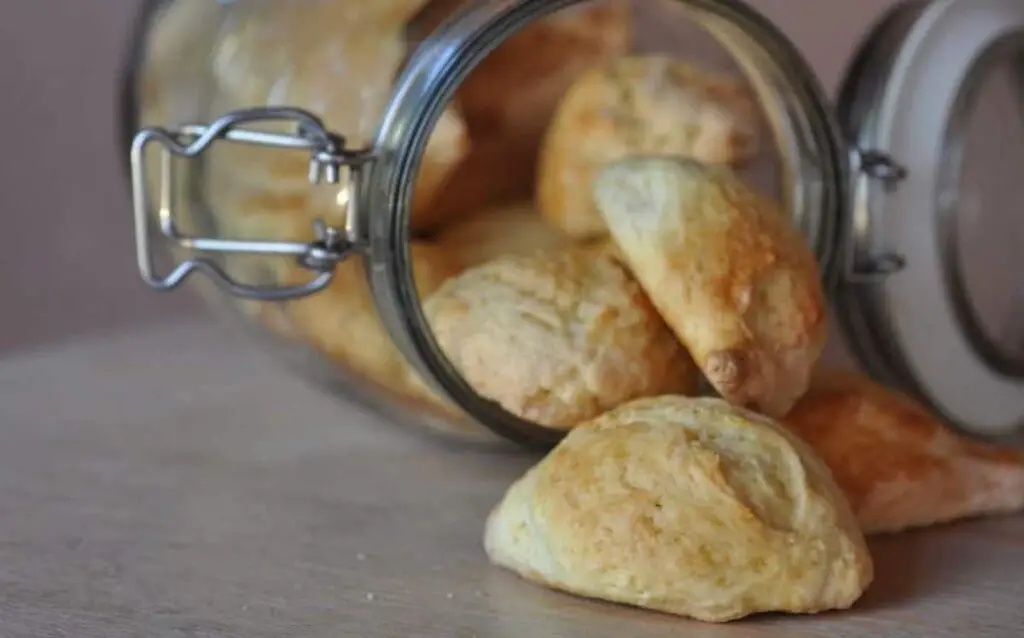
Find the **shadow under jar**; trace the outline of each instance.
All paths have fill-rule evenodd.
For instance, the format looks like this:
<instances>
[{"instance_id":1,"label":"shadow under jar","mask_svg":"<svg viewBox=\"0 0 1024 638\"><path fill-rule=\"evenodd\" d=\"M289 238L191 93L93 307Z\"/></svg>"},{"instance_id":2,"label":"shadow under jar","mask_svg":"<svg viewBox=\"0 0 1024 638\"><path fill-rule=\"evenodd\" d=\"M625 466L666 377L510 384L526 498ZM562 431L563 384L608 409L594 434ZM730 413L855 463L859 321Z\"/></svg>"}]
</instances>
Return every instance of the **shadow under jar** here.
<instances>
[{"instance_id":1,"label":"shadow under jar","mask_svg":"<svg viewBox=\"0 0 1024 638\"><path fill-rule=\"evenodd\" d=\"M447 282L495 259L602 249L606 237L586 201L600 165L633 155L672 155L726 167L752 188L777 202L810 247L848 347L870 374L921 397L955 426L981 437L1019 432L1024 412L1024 366L1019 363L1021 288L1013 266L980 263L964 251L985 252L988 225L964 224L965 216L1021 202L1020 192L977 195L978 187L1012 189L1022 180L1007 177L1024 145L1004 142L1008 126L996 127L1003 144L985 157L964 159L985 145L969 141L976 112L986 112L979 86L1000 72L1012 127L1020 128L1024 6L1016 0L941 0L900 3L877 23L851 63L834 110L802 54L770 21L739 0L393 0L377 3L336 0L165 0L144 5L124 81L124 143L130 154L139 267L145 281L158 290L174 290L196 271L195 285L212 306L237 319L303 374L394 419L464 442L549 448L571 423L539 423L476 391L441 346L424 303ZM497 380L516 366L514 341L488 362ZM1002 220L999 242L1022 234L1020 219L1010 214ZM538 310L532 320L572 332ZM624 84L604 86L599 79L615 76ZM591 396L591 412L610 407ZM172 257L167 276L155 262Z\"/></svg>"}]
</instances>

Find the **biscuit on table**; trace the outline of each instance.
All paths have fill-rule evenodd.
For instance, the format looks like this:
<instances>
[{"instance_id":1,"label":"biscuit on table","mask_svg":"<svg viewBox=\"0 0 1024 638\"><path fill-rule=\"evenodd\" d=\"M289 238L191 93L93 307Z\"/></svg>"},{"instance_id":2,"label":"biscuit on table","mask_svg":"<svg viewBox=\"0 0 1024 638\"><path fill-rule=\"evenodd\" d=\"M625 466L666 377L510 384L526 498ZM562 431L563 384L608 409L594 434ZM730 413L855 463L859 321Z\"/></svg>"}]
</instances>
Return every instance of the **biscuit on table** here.
<instances>
[{"instance_id":1,"label":"biscuit on table","mask_svg":"<svg viewBox=\"0 0 1024 638\"><path fill-rule=\"evenodd\" d=\"M706 166L685 158L635 157L614 163L599 174L594 191L598 208L626 262L668 323L685 345L710 383L726 400L777 417L783 416L808 388L810 374L823 349L827 333L826 303L815 258L802 236L774 201L747 188L728 168Z\"/></svg>"},{"instance_id":2,"label":"biscuit on table","mask_svg":"<svg viewBox=\"0 0 1024 638\"><path fill-rule=\"evenodd\" d=\"M971 440L956 433L916 401L853 372L828 371L815 376L810 389L785 418L782 423L806 441L830 467L837 483L845 492L865 533L889 533L971 517L1024 511L1024 452Z\"/></svg>"},{"instance_id":3,"label":"biscuit on table","mask_svg":"<svg viewBox=\"0 0 1024 638\"><path fill-rule=\"evenodd\" d=\"M615 59L592 69L577 79L561 101L542 145L537 174L537 199L540 210L551 224L578 238L587 239L606 234L606 229L593 201L592 183L599 170L611 162L633 155L669 155L689 157L705 163L734 164L749 159L758 149L758 113L753 97L742 82L723 75L705 71L690 63L663 56L635 56Z\"/></svg>"},{"instance_id":4,"label":"biscuit on table","mask_svg":"<svg viewBox=\"0 0 1024 638\"><path fill-rule=\"evenodd\" d=\"M584 249L568 249L499 258L466 271L448 281L425 300L424 311L440 346L471 388L518 416L552 428L568 428L633 398L670 393L687 394L695 391L698 376L695 366L640 287L623 265L607 254Z\"/></svg>"},{"instance_id":5,"label":"biscuit on table","mask_svg":"<svg viewBox=\"0 0 1024 638\"><path fill-rule=\"evenodd\" d=\"M715 399L665 396L629 402L572 430L554 450L511 486L487 519L483 544L491 561L533 581L577 595L637 606L713 622L726 621L761 612L811 613L851 607L874 578L872 560L849 506L826 467L803 442L770 419Z\"/></svg>"}]
</instances>

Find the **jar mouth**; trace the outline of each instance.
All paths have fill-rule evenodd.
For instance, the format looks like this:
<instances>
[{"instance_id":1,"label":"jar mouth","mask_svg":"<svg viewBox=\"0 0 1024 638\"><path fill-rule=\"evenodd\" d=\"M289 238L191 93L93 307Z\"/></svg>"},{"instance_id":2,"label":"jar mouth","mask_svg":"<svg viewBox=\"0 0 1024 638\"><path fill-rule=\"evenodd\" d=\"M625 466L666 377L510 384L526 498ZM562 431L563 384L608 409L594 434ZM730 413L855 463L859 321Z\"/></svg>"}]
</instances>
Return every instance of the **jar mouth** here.
<instances>
[{"instance_id":1,"label":"jar mouth","mask_svg":"<svg viewBox=\"0 0 1024 638\"><path fill-rule=\"evenodd\" d=\"M526 447L548 449L566 434L522 419L477 394L460 374L439 345L425 315L414 278L410 247L411 205L415 180L431 132L467 74L501 43L527 25L557 11L579 4L584 0L493 0L476 4L449 20L416 51L399 79L396 90L382 120L374 145L380 159L368 169L360 186L362 226L366 231L367 271L378 313L396 345L423 379L487 428ZM845 147L829 103L813 72L794 45L764 17L738 0L680 0L672 1L731 54L760 100L782 167L782 202L815 251L827 290L833 288L839 277L841 235L846 214L848 162Z\"/></svg>"}]
</instances>

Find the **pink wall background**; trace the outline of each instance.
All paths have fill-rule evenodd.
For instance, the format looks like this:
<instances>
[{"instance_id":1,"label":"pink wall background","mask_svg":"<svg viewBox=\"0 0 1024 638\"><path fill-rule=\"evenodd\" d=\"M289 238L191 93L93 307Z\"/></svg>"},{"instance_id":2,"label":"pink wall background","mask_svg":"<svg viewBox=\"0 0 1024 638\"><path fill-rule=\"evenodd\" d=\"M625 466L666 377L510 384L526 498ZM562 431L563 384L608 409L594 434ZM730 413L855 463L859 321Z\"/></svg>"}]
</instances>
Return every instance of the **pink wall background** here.
<instances>
[{"instance_id":1,"label":"pink wall background","mask_svg":"<svg viewBox=\"0 0 1024 638\"><path fill-rule=\"evenodd\" d=\"M189 294L160 295L146 290L136 276L128 198L115 145L115 83L136 0L0 2L0 108L6 145L0 165L0 210L7 220L0 232L0 350L26 347L88 331L115 330L146 320L193 311L198 305ZM845 63L866 28L892 0L860 0L856 2L811 2L787 0L752 0L754 4L781 26L805 53L829 90L833 90Z\"/></svg>"}]
</instances>

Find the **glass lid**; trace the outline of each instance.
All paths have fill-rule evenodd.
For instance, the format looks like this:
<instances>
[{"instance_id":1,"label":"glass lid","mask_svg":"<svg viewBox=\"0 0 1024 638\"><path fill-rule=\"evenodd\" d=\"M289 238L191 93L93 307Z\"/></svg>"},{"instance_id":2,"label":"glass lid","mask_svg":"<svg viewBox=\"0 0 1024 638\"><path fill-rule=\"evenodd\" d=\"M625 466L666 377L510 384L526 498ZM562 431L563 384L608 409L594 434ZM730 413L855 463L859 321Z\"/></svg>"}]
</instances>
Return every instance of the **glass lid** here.
<instances>
[{"instance_id":1,"label":"glass lid","mask_svg":"<svg viewBox=\"0 0 1024 638\"><path fill-rule=\"evenodd\" d=\"M1024 182L1018 172L1024 160L1024 118L1021 63L1024 59L1024 4L1016 0L941 0L905 3L888 15L863 47L844 87L840 108L844 125L866 161L852 183L855 197L848 278L840 296L840 318L847 326L852 348L877 375L917 393L954 424L976 435L1004 435L1018 430L1024 421L1024 282L1018 269L1024 262L1024 219L1015 210L1024 200Z\"/></svg>"}]
</instances>

